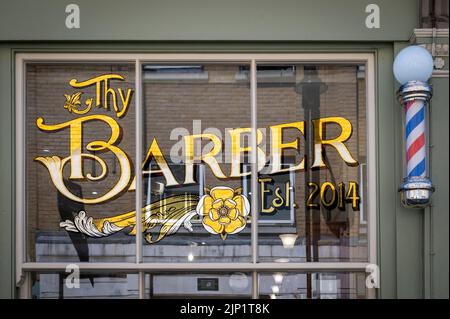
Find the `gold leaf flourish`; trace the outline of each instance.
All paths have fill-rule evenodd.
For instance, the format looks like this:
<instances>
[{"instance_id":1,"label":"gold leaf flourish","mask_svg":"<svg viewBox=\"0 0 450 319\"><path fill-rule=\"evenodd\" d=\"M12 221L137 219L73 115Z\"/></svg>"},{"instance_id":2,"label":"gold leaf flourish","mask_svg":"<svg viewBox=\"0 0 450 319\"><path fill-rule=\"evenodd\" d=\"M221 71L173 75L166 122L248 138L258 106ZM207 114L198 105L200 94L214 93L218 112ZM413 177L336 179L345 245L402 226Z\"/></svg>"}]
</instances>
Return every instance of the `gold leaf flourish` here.
<instances>
[{"instance_id":1,"label":"gold leaf flourish","mask_svg":"<svg viewBox=\"0 0 450 319\"><path fill-rule=\"evenodd\" d=\"M91 108L93 103L93 99L91 98L90 98L85 101L86 107L85 109L81 110L77 108L81 106L81 96L84 92L78 92L71 95L65 94L64 95L66 99L64 106L70 113L75 113L73 114L81 115L85 114L89 112Z\"/></svg>"},{"instance_id":2,"label":"gold leaf flourish","mask_svg":"<svg viewBox=\"0 0 450 319\"><path fill-rule=\"evenodd\" d=\"M168 235L174 234L183 224L189 218L193 218L197 204L200 196L191 194L184 195L174 195L151 203L142 209L142 231L147 242L151 244L158 242ZM135 211L130 212L110 217L94 219L93 224L101 231L103 230L103 225L107 222L121 228L132 227L128 234L131 235L136 235L137 230L136 225L136 216Z\"/></svg>"}]
</instances>

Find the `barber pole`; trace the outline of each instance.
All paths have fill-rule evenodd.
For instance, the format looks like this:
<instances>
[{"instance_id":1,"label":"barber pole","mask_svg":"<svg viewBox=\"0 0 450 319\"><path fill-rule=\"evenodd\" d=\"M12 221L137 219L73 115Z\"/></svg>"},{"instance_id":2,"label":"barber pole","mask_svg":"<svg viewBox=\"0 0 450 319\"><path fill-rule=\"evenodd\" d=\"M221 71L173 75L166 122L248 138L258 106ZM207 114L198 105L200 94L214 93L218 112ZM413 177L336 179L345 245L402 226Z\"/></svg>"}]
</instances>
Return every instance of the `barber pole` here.
<instances>
[{"instance_id":1,"label":"barber pole","mask_svg":"<svg viewBox=\"0 0 450 319\"><path fill-rule=\"evenodd\" d=\"M406 175L402 187L400 188L402 204L406 207L411 208L422 208L427 206L430 202L432 193L434 189L428 176L427 167L428 163L427 140L426 109L432 95L432 89L428 82L433 73L434 65L433 57L424 47L413 45L401 50L397 55L394 61L393 70L396 80L402 85L397 93L400 103L405 107L405 140L406 152L405 156L406 162Z\"/></svg>"},{"instance_id":2,"label":"barber pole","mask_svg":"<svg viewBox=\"0 0 450 319\"><path fill-rule=\"evenodd\" d=\"M406 176L401 189L402 195L402 203L407 207L414 207L418 208L426 206L429 202L431 195L434 189L428 176L427 169L427 151L426 120L426 107L432 95L432 88L428 84L418 81L410 81L400 87L398 94L399 100L405 108L405 130L406 158Z\"/></svg>"},{"instance_id":3,"label":"barber pole","mask_svg":"<svg viewBox=\"0 0 450 319\"><path fill-rule=\"evenodd\" d=\"M406 103L405 107L406 111L406 127L405 131L406 137L406 151L407 171L407 175L410 179L415 176L424 178L426 175L426 168L425 125L425 103L421 100L414 100Z\"/></svg>"}]
</instances>

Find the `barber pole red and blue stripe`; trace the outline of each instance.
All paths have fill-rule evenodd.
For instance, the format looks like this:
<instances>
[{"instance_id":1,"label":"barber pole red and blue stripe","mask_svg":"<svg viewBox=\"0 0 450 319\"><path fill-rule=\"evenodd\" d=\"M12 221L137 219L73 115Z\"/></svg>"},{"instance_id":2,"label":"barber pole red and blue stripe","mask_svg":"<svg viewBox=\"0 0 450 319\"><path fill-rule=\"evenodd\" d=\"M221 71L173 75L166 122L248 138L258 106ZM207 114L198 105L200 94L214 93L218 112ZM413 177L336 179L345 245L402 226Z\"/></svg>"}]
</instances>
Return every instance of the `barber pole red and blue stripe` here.
<instances>
[{"instance_id":1,"label":"barber pole red and blue stripe","mask_svg":"<svg viewBox=\"0 0 450 319\"><path fill-rule=\"evenodd\" d=\"M426 169L425 122L425 101L421 100L408 101L405 106L406 110L406 148L407 170L407 177L426 177Z\"/></svg>"}]
</instances>

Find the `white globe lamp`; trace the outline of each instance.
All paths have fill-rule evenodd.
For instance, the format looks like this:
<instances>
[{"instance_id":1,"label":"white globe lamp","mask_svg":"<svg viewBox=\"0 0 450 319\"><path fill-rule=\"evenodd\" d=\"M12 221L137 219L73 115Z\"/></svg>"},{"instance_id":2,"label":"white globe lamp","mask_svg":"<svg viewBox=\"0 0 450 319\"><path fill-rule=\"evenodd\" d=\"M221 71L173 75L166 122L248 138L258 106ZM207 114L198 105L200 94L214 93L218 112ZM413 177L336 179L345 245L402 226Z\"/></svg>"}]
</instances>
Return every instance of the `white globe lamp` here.
<instances>
[{"instance_id":1,"label":"white globe lamp","mask_svg":"<svg viewBox=\"0 0 450 319\"><path fill-rule=\"evenodd\" d=\"M431 76L433 71L433 59L431 55L425 48L418 46L410 46L401 50L397 55L394 60L393 69L394 75L397 81L402 85L408 82L414 81L427 82Z\"/></svg>"}]
</instances>

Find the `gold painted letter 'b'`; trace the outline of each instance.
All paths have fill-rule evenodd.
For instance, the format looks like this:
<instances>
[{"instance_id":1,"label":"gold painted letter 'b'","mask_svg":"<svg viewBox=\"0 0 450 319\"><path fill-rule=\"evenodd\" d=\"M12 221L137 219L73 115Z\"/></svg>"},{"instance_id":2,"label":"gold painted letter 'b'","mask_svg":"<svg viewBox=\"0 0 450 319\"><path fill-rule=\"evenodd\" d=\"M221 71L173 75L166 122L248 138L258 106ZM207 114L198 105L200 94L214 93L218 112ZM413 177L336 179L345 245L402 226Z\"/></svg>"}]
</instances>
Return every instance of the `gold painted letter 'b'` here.
<instances>
[{"instance_id":1,"label":"gold painted letter 'b'","mask_svg":"<svg viewBox=\"0 0 450 319\"><path fill-rule=\"evenodd\" d=\"M70 131L70 156L63 158L58 156L36 157L35 160L41 163L48 169L51 178L55 186L65 197L78 202L88 204L95 204L103 202L121 193L127 186L131 177L131 169L129 160L125 152L118 147L114 145L120 137L121 129L119 125L113 118L103 115L90 115L62 123L53 125L44 124L44 119L40 116L36 121L37 127L43 131L57 131L69 127ZM92 141L86 145L86 150L96 152L106 150L112 152L117 159L120 167L121 173L119 180L107 193L96 198L81 198L71 193L64 184L63 171L65 164L70 161L70 179L87 179L91 181L95 181L103 178L107 173L107 166L104 160L98 156L87 153L82 153L82 132L83 124L90 121L100 121L106 123L111 129L111 135L109 141L105 142L100 140ZM101 167L101 173L97 176L93 176L89 173L84 176L82 168L82 164L83 158L89 158L97 162Z\"/></svg>"}]
</instances>

